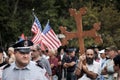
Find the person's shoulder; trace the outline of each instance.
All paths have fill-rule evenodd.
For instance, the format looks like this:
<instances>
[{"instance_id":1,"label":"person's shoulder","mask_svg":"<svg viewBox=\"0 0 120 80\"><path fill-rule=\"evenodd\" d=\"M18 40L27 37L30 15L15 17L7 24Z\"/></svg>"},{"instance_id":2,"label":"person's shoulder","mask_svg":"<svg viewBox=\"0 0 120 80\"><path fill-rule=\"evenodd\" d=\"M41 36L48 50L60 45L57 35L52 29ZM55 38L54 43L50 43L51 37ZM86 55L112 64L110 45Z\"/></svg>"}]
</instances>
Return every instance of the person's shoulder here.
<instances>
[{"instance_id":1,"label":"person's shoulder","mask_svg":"<svg viewBox=\"0 0 120 80\"><path fill-rule=\"evenodd\" d=\"M9 63L4 66L3 70L10 69L15 67L15 62L11 63Z\"/></svg>"},{"instance_id":2,"label":"person's shoulder","mask_svg":"<svg viewBox=\"0 0 120 80\"><path fill-rule=\"evenodd\" d=\"M109 64L112 60L113 59L107 59L106 62L107 63Z\"/></svg>"},{"instance_id":3,"label":"person's shoulder","mask_svg":"<svg viewBox=\"0 0 120 80\"><path fill-rule=\"evenodd\" d=\"M40 65L37 63L33 61L30 61L30 62L27 67L31 70L30 71L32 74L41 75L45 74L46 71L45 68L42 68L41 65Z\"/></svg>"},{"instance_id":4,"label":"person's shoulder","mask_svg":"<svg viewBox=\"0 0 120 80\"><path fill-rule=\"evenodd\" d=\"M43 69L43 67L40 63L39 61L35 62L34 61L30 61L30 62L31 67L35 68L38 67L42 69Z\"/></svg>"},{"instance_id":5,"label":"person's shoulder","mask_svg":"<svg viewBox=\"0 0 120 80\"><path fill-rule=\"evenodd\" d=\"M41 60L43 61L47 61L49 60L43 57L41 57Z\"/></svg>"},{"instance_id":6,"label":"person's shoulder","mask_svg":"<svg viewBox=\"0 0 120 80\"><path fill-rule=\"evenodd\" d=\"M43 63L49 63L49 60L43 57L41 58L43 59L41 59Z\"/></svg>"},{"instance_id":7,"label":"person's shoulder","mask_svg":"<svg viewBox=\"0 0 120 80\"><path fill-rule=\"evenodd\" d=\"M3 69L4 70L10 67L12 65L10 64L6 64Z\"/></svg>"},{"instance_id":8,"label":"person's shoulder","mask_svg":"<svg viewBox=\"0 0 120 80\"><path fill-rule=\"evenodd\" d=\"M100 62L98 62L94 60L94 65L100 65Z\"/></svg>"}]
</instances>

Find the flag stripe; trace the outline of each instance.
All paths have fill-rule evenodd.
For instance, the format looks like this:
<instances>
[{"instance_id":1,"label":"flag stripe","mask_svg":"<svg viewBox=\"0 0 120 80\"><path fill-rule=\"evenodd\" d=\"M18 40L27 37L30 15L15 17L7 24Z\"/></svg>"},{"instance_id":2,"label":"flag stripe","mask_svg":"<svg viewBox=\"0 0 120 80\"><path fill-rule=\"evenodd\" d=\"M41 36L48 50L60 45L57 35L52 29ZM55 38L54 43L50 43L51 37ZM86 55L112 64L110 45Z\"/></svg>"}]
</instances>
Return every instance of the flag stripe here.
<instances>
[{"instance_id":1,"label":"flag stripe","mask_svg":"<svg viewBox=\"0 0 120 80\"><path fill-rule=\"evenodd\" d=\"M34 34L34 38L33 36L32 41L34 44L39 44L41 41L41 36L42 28L40 23L37 17L34 15L35 19L33 24L31 30Z\"/></svg>"},{"instance_id":2,"label":"flag stripe","mask_svg":"<svg viewBox=\"0 0 120 80\"><path fill-rule=\"evenodd\" d=\"M39 32L36 34L35 35L33 39L33 42L36 42L37 41L39 36Z\"/></svg>"},{"instance_id":3,"label":"flag stripe","mask_svg":"<svg viewBox=\"0 0 120 80\"><path fill-rule=\"evenodd\" d=\"M60 45L61 47L61 42L60 41L52 29L49 24L49 22L48 22L45 28L42 33L44 33L42 35L43 41L44 39L47 43L48 48L51 49L57 49Z\"/></svg>"},{"instance_id":4,"label":"flag stripe","mask_svg":"<svg viewBox=\"0 0 120 80\"><path fill-rule=\"evenodd\" d=\"M34 25L33 23L31 31L36 34L38 31L37 25L34 21Z\"/></svg>"},{"instance_id":5,"label":"flag stripe","mask_svg":"<svg viewBox=\"0 0 120 80\"><path fill-rule=\"evenodd\" d=\"M54 48L55 46L51 44L53 44L46 35L44 35L42 36L43 40L45 40L47 44L50 48Z\"/></svg>"},{"instance_id":6,"label":"flag stripe","mask_svg":"<svg viewBox=\"0 0 120 80\"><path fill-rule=\"evenodd\" d=\"M41 40L41 44L44 44L44 46L41 46L45 48L46 47L47 47L49 51L50 47L48 46L50 46L45 40Z\"/></svg>"},{"instance_id":7,"label":"flag stripe","mask_svg":"<svg viewBox=\"0 0 120 80\"><path fill-rule=\"evenodd\" d=\"M51 33L51 31L47 33L49 34L45 35L49 37L48 38L52 41L53 45L55 45L57 48L59 46L58 42Z\"/></svg>"},{"instance_id":8,"label":"flag stripe","mask_svg":"<svg viewBox=\"0 0 120 80\"><path fill-rule=\"evenodd\" d=\"M53 39L50 37L52 36L46 35L49 41L47 41L53 43L50 45L54 47L52 48L56 48L57 46Z\"/></svg>"},{"instance_id":9,"label":"flag stripe","mask_svg":"<svg viewBox=\"0 0 120 80\"><path fill-rule=\"evenodd\" d=\"M54 42L57 42L58 46L62 44L61 43L57 36L55 34L53 30L51 28L50 32L52 33L50 33L51 37L54 37L52 38L56 41ZM55 36L52 36L53 34Z\"/></svg>"},{"instance_id":10,"label":"flag stripe","mask_svg":"<svg viewBox=\"0 0 120 80\"><path fill-rule=\"evenodd\" d=\"M38 42L42 39L40 39L41 35L41 32L39 30L37 34L36 33L33 39L32 40L34 44L40 43Z\"/></svg>"}]
</instances>

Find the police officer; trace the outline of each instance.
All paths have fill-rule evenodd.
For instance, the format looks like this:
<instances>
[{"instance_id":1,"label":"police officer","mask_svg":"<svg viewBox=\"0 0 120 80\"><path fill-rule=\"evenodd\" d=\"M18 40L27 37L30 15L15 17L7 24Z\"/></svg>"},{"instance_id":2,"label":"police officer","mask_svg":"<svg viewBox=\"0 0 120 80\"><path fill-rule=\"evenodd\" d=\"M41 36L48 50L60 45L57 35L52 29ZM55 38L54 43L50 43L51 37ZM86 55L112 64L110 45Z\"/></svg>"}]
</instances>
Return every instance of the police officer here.
<instances>
[{"instance_id":1,"label":"police officer","mask_svg":"<svg viewBox=\"0 0 120 80\"><path fill-rule=\"evenodd\" d=\"M14 52L16 60L14 61L16 62L14 62L9 65L7 65L3 71L2 80L48 80L46 73L46 70L41 68L37 63L30 61L31 57L30 50L30 46L34 45L33 44L30 40L23 40L19 42L18 42L15 44L13 46L15 50Z\"/></svg>"},{"instance_id":2,"label":"police officer","mask_svg":"<svg viewBox=\"0 0 120 80\"><path fill-rule=\"evenodd\" d=\"M65 60L64 58L63 67L67 69L67 74L66 78L68 78L65 80L77 80L76 76L75 76L74 72L77 62L77 57L75 55L75 49L74 48L71 48L67 49L67 51L68 56L67 56Z\"/></svg>"}]
</instances>

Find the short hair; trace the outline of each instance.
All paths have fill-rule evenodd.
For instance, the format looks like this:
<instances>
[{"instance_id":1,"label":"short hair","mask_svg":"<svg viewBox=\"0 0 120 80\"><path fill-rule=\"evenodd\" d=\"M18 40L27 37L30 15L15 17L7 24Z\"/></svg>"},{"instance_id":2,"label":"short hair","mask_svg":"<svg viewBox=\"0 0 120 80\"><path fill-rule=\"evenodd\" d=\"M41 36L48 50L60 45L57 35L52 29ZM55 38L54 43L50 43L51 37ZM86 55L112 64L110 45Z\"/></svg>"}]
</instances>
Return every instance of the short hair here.
<instances>
[{"instance_id":1,"label":"short hair","mask_svg":"<svg viewBox=\"0 0 120 80\"><path fill-rule=\"evenodd\" d=\"M51 49L50 51L49 49L49 53L50 53L54 55L56 54L55 49Z\"/></svg>"},{"instance_id":2,"label":"short hair","mask_svg":"<svg viewBox=\"0 0 120 80\"><path fill-rule=\"evenodd\" d=\"M118 50L116 46L109 46L111 47L108 47L104 50L108 51L112 51L111 50L118 52Z\"/></svg>"},{"instance_id":3,"label":"short hair","mask_svg":"<svg viewBox=\"0 0 120 80\"><path fill-rule=\"evenodd\" d=\"M11 51L14 52L14 48L13 47L10 47L7 49Z\"/></svg>"},{"instance_id":4,"label":"short hair","mask_svg":"<svg viewBox=\"0 0 120 80\"><path fill-rule=\"evenodd\" d=\"M120 68L120 55L116 55L118 56L115 56L113 60L115 65L117 66L118 64Z\"/></svg>"},{"instance_id":5,"label":"short hair","mask_svg":"<svg viewBox=\"0 0 120 80\"><path fill-rule=\"evenodd\" d=\"M41 50L39 43L38 45L37 43L36 48L37 50Z\"/></svg>"}]
</instances>

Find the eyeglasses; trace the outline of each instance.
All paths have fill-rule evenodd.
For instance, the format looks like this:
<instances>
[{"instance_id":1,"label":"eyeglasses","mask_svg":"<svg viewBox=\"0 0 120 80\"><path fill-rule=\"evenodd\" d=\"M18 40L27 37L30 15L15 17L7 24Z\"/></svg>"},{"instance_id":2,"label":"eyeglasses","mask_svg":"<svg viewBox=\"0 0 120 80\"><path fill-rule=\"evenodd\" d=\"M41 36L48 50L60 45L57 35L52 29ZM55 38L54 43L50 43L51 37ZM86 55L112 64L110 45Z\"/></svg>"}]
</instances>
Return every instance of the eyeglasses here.
<instances>
[{"instance_id":1,"label":"eyeglasses","mask_svg":"<svg viewBox=\"0 0 120 80\"><path fill-rule=\"evenodd\" d=\"M31 50L32 52L36 52L38 50Z\"/></svg>"}]
</instances>

